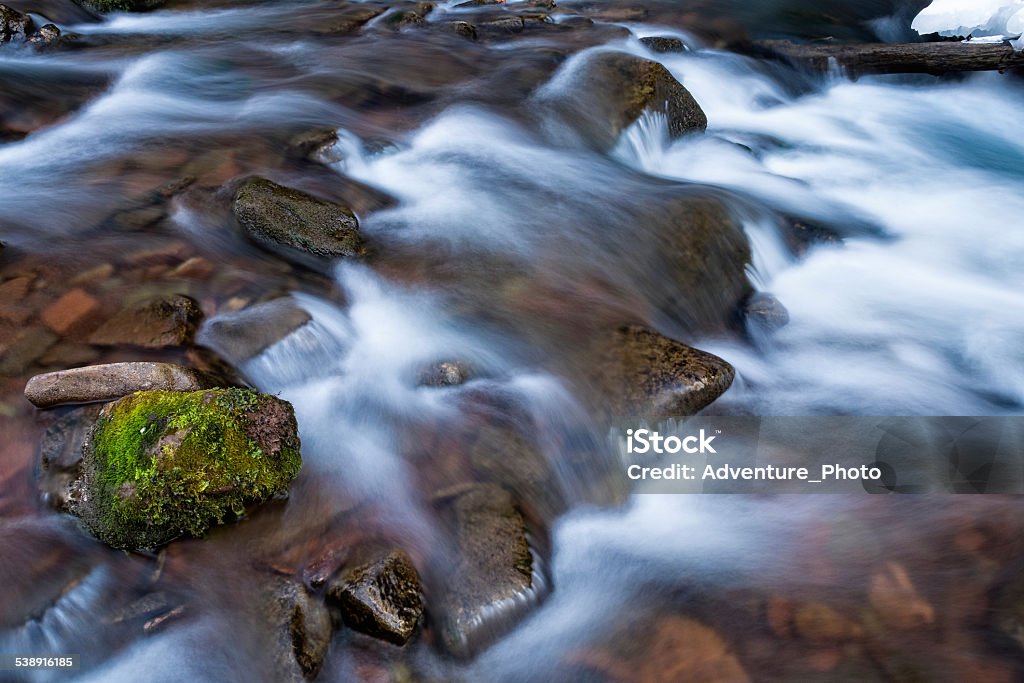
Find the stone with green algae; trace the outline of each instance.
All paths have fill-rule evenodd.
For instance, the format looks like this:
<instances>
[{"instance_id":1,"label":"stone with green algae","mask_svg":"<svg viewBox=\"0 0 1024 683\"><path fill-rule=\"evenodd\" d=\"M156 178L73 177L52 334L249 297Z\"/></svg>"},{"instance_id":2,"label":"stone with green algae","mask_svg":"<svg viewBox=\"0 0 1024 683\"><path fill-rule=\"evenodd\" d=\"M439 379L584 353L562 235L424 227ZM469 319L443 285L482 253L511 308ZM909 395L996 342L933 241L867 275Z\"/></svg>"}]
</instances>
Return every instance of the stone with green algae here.
<instances>
[{"instance_id":1,"label":"stone with green algae","mask_svg":"<svg viewBox=\"0 0 1024 683\"><path fill-rule=\"evenodd\" d=\"M67 506L97 538L118 549L152 549L183 535L202 536L212 527L243 516L246 507L284 494L301 467L300 445L293 408L288 402L250 390L233 388L190 392L152 391L136 393L104 406L85 444L79 475L72 485Z\"/></svg>"}]
</instances>

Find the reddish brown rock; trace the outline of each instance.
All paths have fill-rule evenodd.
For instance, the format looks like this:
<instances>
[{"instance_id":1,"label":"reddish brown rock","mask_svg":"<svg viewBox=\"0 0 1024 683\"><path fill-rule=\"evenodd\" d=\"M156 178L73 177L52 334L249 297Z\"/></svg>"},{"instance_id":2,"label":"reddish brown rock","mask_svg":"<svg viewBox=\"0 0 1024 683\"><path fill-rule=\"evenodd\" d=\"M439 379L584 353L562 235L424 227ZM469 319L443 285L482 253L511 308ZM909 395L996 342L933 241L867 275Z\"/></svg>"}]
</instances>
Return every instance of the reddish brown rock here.
<instances>
[{"instance_id":1,"label":"reddish brown rock","mask_svg":"<svg viewBox=\"0 0 1024 683\"><path fill-rule=\"evenodd\" d=\"M63 335L88 322L93 315L100 309L100 303L83 289L77 288L68 292L45 308L40 315L40 319L49 329L58 334Z\"/></svg>"}]
</instances>

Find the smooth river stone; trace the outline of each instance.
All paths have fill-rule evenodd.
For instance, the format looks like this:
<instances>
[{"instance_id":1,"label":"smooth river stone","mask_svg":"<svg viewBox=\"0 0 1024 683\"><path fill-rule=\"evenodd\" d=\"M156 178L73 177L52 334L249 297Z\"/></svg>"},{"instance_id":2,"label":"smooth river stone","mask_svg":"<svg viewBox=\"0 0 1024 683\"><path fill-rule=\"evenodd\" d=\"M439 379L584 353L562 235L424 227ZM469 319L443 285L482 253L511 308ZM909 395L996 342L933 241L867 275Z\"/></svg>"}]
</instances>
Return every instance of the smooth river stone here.
<instances>
[{"instance_id":1,"label":"smooth river stone","mask_svg":"<svg viewBox=\"0 0 1024 683\"><path fill-rule=\"evenodd\" d=\"M172 391L195 391L213 387L212 383L196 370L173 364L148 362L126 362L91 366L37 375L29 380L25 388L25 398L38 408L46 408L64 404L87 403L114 400L139 391L161 390Z\"/></svg>"}]
</instances>

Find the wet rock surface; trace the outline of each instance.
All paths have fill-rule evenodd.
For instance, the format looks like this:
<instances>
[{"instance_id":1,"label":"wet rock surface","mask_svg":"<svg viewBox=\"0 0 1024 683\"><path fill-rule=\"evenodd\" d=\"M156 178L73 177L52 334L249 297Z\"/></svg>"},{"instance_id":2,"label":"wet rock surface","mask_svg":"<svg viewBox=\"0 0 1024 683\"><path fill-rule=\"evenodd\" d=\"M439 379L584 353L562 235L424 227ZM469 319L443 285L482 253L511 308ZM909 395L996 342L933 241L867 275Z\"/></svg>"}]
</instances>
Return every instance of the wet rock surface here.
<instances>
[{"instance_id":1,"label":"wet rock surface","mask_svg":"<svg viewBox=\"0 0 1024 683\"><path fill-rule=\"evenodd\" d=\"M273 636L271 651L275 680L300 682L315 679L324 663L334 631L330 613L322 601L311 595L301 583L284 577L275 577L265 589L261 597L262 615Z\"/></svg>"},{"instance_id":2,"label":"wet rock surface","mask_svg":"<svg viewBox=\"0 0 1024 683\"><path fill-rule=\"evenodd\" d=\"M249 178L235 192L233 211L236 218L253 241L274 249L284 248L326 258L365 256L368 252L358 228L358 221L353 213L345 207L278 184L263 178Z\"/></svg>"},{"instance_id":3,"label":"wet rock surface","mask_svg":"<svg viewBox=\"0 0 1024 683\"><path fill-rule=\"evenodd\" d=\"M688 133L702 133L707 127L707 118L700 106L686 88L660 63L617 52L603 52L593 56L570 75L574 86L572 91L551 101L556 110L561 112L586 134L589 139L594 140L606 148L612 148L620 133L646 113L657 113L666 116L670 138L676 138Z\"/></svg>"},{"instance_id":4,"label":"wet rock surface","mask_svg":"<svg viewBox=\"0 0 1024 683\"><path fill-rule=\"evenodd\" d=\"M212 381L201 373L187 367L166 363L137 362L96 365L38 375L30 379L25 388L25 398L37 407L44 408L65 404L100 402L114 400L138 391L194 391L212 387Z\"/></svg>"},{"instance_id":5,"label":"wet rock surface","mask_svg":"<svg viewBox=\"0 0 1024 683\"><path fill-rule=\"evenodd\" d=\"M525 521L515 506L511 494L495 484L470 484L440 493L435 499L435 505L452 534L455 545L454 570L448 581L441 617L440 634L445 647L456 656L467 657L485 647L506 630L538 599L542 587L535 584L534 577L539 576L527 537Z\"/></svg>"},{"instance_id":6,"label":"wet rock surface","mask_svg":"<svg viewBox=\"0 0 1024 683\"><path fill-rule=\"evenodd\" d=\"M735 370L723 359L688 346L642 326L621 326L595 345L591 379L599 393L608 399L610 415L627 416L692 416L711 403L727 390L735 377Z\"/></svg>"},{"instance_id":7,"label":"wet rock surface","mask_svg":"<svg viewBox=\"0 0 1024 683\"><path fill-rule=\"evenodd\" d=\"M355 630L400 646L406 644L413 635L424 609L420 579L410 557L403 550L378 544L356 548L341 571L329 580L325 589L327 601L338 609L345 625Z\"/></svg>"},{"instance_id":8,"label":"wet rock surface","mask_svg":"<svg viewBox=\"0 0 1024 683\"><path fill-rule=\"evenodd\" d=\"M22 42L27 40L34 30L34 23L31 17L21 13L11 8L6 5L0 4L0 43L15 42Z\"/></svg>"},{"instance_id":9,"label":"wet rock surface","mask_svg":"<svg viewBox=\"0 0 1024 683\"><path fill-rule=\"evenodd\" d=\"M103 407L84 447L79 479L72 484L68 510L82 519L86 527L101 540L116 548L140 549L158 547L184 534L202 536L210 527L244 515L246 507L284 494L301 467L297 426L291 405L277 398L242 389L221 389L196 392L142 391Z\"/></svg>"},{"instance_id":10,"label":"wet rock surface","mask_svg":"<svg viewBox=\"0 0 1024 683\"><path fill-rule=\"evenodd\" d=\"M200 332L199 343L212 349L233 362L240 363L252 358L310 322L313 318L291 298L285 297L253 305L236 312L225 314L209 319Z\"/></svg>"},{"instance_id":11,"label":"wet rock surface","mask_svg":"<svg viewBox=\"0 0 1024 683\"><path fill-rule=\"evenodd\" d=\"M658 36L641 37L640 42L655 53L673 53L684 52L686 48L682 40L672 37Z\"/></svg>"}]
</instances>

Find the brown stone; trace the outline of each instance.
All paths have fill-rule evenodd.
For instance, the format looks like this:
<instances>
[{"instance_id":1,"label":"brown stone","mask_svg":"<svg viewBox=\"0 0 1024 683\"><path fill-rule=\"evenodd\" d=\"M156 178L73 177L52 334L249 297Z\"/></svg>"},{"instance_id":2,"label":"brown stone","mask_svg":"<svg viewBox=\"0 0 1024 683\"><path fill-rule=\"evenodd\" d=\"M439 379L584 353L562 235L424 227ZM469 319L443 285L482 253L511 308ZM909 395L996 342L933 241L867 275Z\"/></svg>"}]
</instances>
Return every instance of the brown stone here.
<instances>
[{"instance_id":1,"label":"brown stone","mask_svg":"<svg viewBox=\"0 0 1024 683\"><path fill-rule=\"evenodd\" d=\"M871 578L868 593L869 602L885 624L896 630L911 630L924 627L933 623L935 619L935 610L917 591L904 567L896 562L886 562L883 568Z\"/></svg>"},{"instance_id":2,"label":"brown stone","mask_svg":"<svg viewBox=\"0 0 1024 683\"><path fill-rule=\"evenodd\" d=\"M0 376L6 376L11 377L20 375L35 361L43 355L58 341L59 337L49 330L41 327L30 327L22 330L14 336L10 343L0 345Z\"/></svg>"},{"instance_id":3,"label":"brown stone","mask_svg":"<svg viewBox=\"0 0 1024 683\"><path fill-rule=\"evenodd\" d=\"M797 633L801 638L817 642L840 642L860 638L863 634L863 630L859 625L836 610L822 603L816 602L811 602L798 605L793 613L793 622Z\"/></svg>"},{"instance_id":4,"label":"brown stone","mask_svg":"<svg viewBox=\"0 0 1024 683\"><path fill-rule=\"evenodd\" d=\"M728 389L734 379L735 371L727 362L711 354L692 348L649 329L639 326L625 326L613 332L608 340L600 342L587 371L594 384L608 400L610 414L620 416L684 416L693 415L711 403Z\"/></svg>"},{"instance_id":5,"label":"brown stone","mask_svg":"<svg viewBox=\"0 0 1024 683\"><path fill-rule=\"evenodd\" d=\"M314 679L321 669L333 635L333 625L327 608L322 602L311 595L303 585L293 580L281 577L276 579L265 592L262 615L273 634L270 653L274 666L273 680L284 682L297 682Z\"/></svg>"},{"instance_id":6,"label":"brown stone","mask_svg":"<svg viewBox=\"0 0 1024 683\"><path fill-rule=\"evenodd\" d=\"M51 330L62 335L85 323L101 307L97 300L82 289L77 288L68 292L45 308L40 315L41 321Z\"/></svg>"},{"instance_id":7,"label":"brown stone","mask_svg":"<svg viewBox=\"0 0 1024 683\"><path fill-rule=\"evenodd\" d=\"M130 345L151 348L186 345L190 343L203 316L202 310L196 301L182 294L150 299L123 309L93 332L88 339L89 343L101 346Z\"/></svg>"},{"instance_id":8,"label":"brown stone","mask_svg":"<svg viewBox=\"0 0 1024 683\"><path fill-rule=\"evenodd\" d=\"M453 533L456 547L455 565L443 600L441 636L448 650L459 658L469 656L496 638L530 607L539 587L534 585L533 558L526 534L525 522L509 493L499 486L491 484L467 484L439 494L435 503Z\"/></svg>"},{"instance_id":9,"label":"brown stone","mask_svg":"<svg viewBox=\"0 0 1024 683\"><path fill-rule=\"evenodd\" d=\"M353 557L339 573L329 581L326 591L327 600L340 610L344 623L352 629L401 646L410 639L423 612L422 591L419 576L409 556L401 549L370 545L357 549Z\"/></svg>"},{"instance_id":10,"label":"brown stone","mask_svg":"<svg viewBox=\"0 0 1024 683\"><path fill-rule=\"evenodd\" d=\"M211 383L197 371L181 366L164 363L139 362L135 363L119 363L91 366L38 375L30 379L25 388L25 397L38 408L45 408L63 404L111 401L138 391L160 390L177 391L195 391L212 387Z\"/></svg>"}]
</instances>

